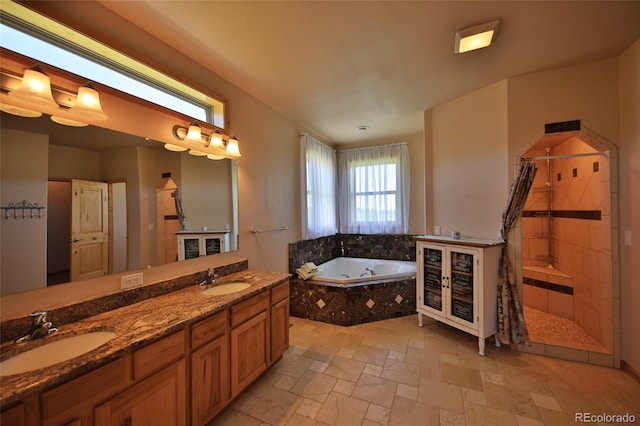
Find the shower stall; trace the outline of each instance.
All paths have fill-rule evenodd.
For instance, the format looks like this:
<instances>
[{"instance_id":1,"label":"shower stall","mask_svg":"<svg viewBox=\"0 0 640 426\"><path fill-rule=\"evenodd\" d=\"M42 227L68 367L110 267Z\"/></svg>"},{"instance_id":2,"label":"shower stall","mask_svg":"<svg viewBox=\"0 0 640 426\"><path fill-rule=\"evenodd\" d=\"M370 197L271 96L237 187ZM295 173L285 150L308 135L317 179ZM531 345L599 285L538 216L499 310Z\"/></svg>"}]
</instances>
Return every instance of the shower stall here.
<instances>
[{"instance_id":1,"label":"shower stall","mask_svg":"<svg viewBox=\"0 0 640 426\"><path fill-rule=\"evenodd\" d=\"M537 169L536 176L526 202L521 221L522 290L525 318L532 342L593 352L611 354L613 349L613 309L612 298L613 270L612 266L611 177L611 157L615 155L615 147L587 129L579 128L570 131L548 132L521 157L535 162Z\"/></svg>"}]
</instances>

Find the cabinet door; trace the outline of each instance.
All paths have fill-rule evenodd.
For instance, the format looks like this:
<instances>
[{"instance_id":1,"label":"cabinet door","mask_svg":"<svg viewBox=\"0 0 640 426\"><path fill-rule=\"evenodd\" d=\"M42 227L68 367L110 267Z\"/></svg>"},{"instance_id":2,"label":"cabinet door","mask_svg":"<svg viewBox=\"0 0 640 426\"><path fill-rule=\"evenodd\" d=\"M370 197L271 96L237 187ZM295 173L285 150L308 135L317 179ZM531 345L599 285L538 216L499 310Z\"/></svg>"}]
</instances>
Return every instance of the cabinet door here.
<instances>
[{"instance_id":1,"label":"cabinet door","mask_svg":"<svg viewBox=\"0 0 640 426\"><path fill-rule=\"evenodd\" d=\"M221 238L217 236L216 237L210 236L212 237L202 237L203 241L203 251L202 255L206 255L206 256L214 254L218 254L222 252L221 245L222 245Z\"/></svg>"},{"instance_id":2,"label":"cabinet door","mask_svg":"<svg viewBox=\"0 0 640 426\"><path fill-rule=\"evenodd\" d=\"M231 330L231 395L234 397L255 380L267 367L267 333L268 329L267 320L267 311L263 311Z\"/></svg>"},{"instance_id":3,"label":"cabinet door","mask_svg":"<svg viewBox=\"0 0 640 426\"><path fill-rule=\"evenodd\" d=\"M184 359L153 375L121 393L95 409L95 425L100 426L177 426L186 424L185 395L185 368Z\"/></svg>"},{"instance_id":4,"label":"cabinet door","mask_svg":"<svg viewBox=\"0 0 640 426\"><path fill-rule=\"evenodd\" d=\"M419 271L418 276L420 280L417 288L419 292L417 296L419 302L424 309L440 315L444 315L444 308L443 291L445 287L443 282L445 278L445 246L420 244L418 263Z\"/></svg>"},{"instance_id":5,"label":"cabinet door","mask_svg":"<svg viewBox=\"0 0 640 426\"><path fill-rule=\"evenodd\" d=\"M285 299L273 305L271 309L271 356L270 361L273 362L285 353L288 347L289 341L288 340L289 335L288 331L289 325L289 300Z\"/></svg>"},{"instance_id":6,"label":"cabinet door","mask_svg":"<svg viewBox=\"0 0 640 426\"><path fill-rule=\"evenodd\" d=\"M179 243L179 256L180 260L190 259L199 257L201 254L201 238L198 236L193 237L181 236Z\"/></svg>"},{"instance_id":7,"label":"cabinet door","mask_svg":"<svg viewBox=\"0 0 640 426\"><path fill-rule=\"evenodd\" d=\"M448 270L447 289L449 293L447 312L449 318L453 321L469 327L477 327L477 291L478 269L478 254L477 250L468 249L455 247L451 247L448 252L448 257L449 265Z\"/></svg>"},{"instance_id":8,"label":"cabinet door","mask_svg":"<svg viewBox=\"0 0 640 426\"><path fill-rule=\"evenodd\" d=\"M224 407L229 398L228 351L227 336L224 335L200 348L191 355L191 391L192 425L205 425Z\"/></svg>"}]
</instances>

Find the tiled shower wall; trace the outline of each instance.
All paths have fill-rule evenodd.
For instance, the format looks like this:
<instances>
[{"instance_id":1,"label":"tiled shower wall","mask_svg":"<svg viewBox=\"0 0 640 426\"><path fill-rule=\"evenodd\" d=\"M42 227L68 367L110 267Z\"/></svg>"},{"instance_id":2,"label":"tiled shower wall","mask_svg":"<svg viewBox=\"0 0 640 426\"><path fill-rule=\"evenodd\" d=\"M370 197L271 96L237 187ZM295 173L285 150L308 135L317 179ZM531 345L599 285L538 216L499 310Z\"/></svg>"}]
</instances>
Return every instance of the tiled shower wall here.
<instances>
[{"instance_id":1,"label":"tiled shower wall","mask_svg":"<svg viewBox=\"0 0 640 426\"><path fill-rule=\"evenodd\" d=\"M611 209L610 161L607 156L593 156L551 160L552 207L553 267L573 278L573 320L610 351L613 347ZM546 266L548 262L548 222L546 217L535 217L547 210L547 197L545 183L548 177L546 161L537 161L538 169L534 183L525 207L522 222L522 243L523 265L536 266ZM591 148L575 137L554 148L550 155L557 155L593 152ZM533 155L542 156L546 153L538 151Z\"/></svg>"},{"instance_id":2,"label":"tiled shower wall","mask_svg":"<svg viewBox=\"0 0 640 426\"><path fill-rule=\"evenodd\" d=\"M313 262L318 265L334 258L343 256L348 257L368 258L412 261L416 261L416 248L415 235L397 235L381 234L367 235L345 234L338 234L311 240L303 240L289 244L289 272L294 275L295 269L307 262Z\"/></svg>"}]
</instances>

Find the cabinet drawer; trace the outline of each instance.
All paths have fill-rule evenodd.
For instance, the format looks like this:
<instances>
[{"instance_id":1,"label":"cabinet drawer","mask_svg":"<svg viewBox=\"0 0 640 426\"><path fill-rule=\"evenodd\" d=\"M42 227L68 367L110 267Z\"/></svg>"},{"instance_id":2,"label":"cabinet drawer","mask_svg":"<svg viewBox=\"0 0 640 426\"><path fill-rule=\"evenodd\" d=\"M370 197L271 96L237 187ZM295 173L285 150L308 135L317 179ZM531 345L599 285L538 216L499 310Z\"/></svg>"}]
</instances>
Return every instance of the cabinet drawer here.
<instances>
[{"instance_id":1,"label":"cabinet drawer","mask_svg":"<svg viewBox=\"0 0 640 426\"><path fill-rule=\"evenodd\" d=\"M242 323L261 312L266 310L269 306L269 293L266 291L263 292L231 307L230 311L231 317L230 321L232 328Z\"/></svg>"},{"instance_id":2,"label":"cabinet drawer","mask_svg":"<svg viewBox=\"0 0 640 426\"><path fill-rule=\"evenodd\" d=\"M199 321L191 325L191 348L194 349L226 333L227 325L227 312L224 311Z\"/></svg>"},{"instance_id":3,"label":"cabinet drawer","mask_svg":"<svg viewBox=\"0 0 640 426\"><path fill-rule=\"evenodd\" d=\"M174 362L184 355L185 343L184 331L182 330L172 335L157 341L145 347L134 352L133 359L133 365L134 379L138 379L148 374Z\"/></svg>"},{"instance_id":4,"label":"cabinet drawer","mask_svg":"<svg viewBox=\"0 0 640 426\"><path fill-rule=\"evenodd\" d=\"M289 283L288 281L273 287L271 290L271 305L275 304L280 301L289 298Z\"/></svg>"},{"instance_id":5,"label":"cabinet drawer","mask_svg":"<svg viewBox=\"0 0 640 426\"><path fill-rule=\"evenodd\" d=\"M53 389L42 394L42 407L43 425L65 425L84 417L90 416L96 404L114 395L121 390L128 384L127 371L131 361L131 357L124 357Z\"/></svg>"}]
</instances>

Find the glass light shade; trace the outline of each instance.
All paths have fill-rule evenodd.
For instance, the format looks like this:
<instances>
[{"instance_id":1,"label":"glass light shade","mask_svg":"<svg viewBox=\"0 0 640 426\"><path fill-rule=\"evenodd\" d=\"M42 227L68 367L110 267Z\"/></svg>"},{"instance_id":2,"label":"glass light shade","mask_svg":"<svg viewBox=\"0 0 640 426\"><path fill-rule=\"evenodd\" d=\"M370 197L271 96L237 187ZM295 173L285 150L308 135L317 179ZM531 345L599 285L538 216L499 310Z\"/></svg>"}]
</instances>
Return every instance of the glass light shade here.
<instances>
[{"instance_id":1,"label":"glass light shade","mask_svg":"<svg viewBox=\"0 0 640 426\"><path fill-rule=\"evenodd\" d=\"M7 113L18 116L32 118L36 118L42 116L41 112L28 109L16 106L3 103L0 103L0 110Z\"/></svg>"},{"instance_id":2,"label":"glass light shade","mask_svg":"<svg viewBox=\"0 0 640 426\"><path fill-rule=\"evenodd\" d=\"M494 31L488 31L462 38L459 43L459 53L464 53L470 51L480 49L489 46L493 37Z\"/></svg>"},{"instance_id":3,"label":"glass light shade","mask_svg":"<svg viewBox=\"0 0 640 426\"><path fill-rule=\"evenodd\" d=\"M14 91L10 92L10 95L29 102L36 105L54 108L58 108L59 106L54 99L52 94L50 81L49 77L38 69L26 69L21 82L19 85Z\"/></svg>"},{"instance_id":4,"label":"glass light shade","mask_svg":"<svg viewBox=\"0 0 640 426\"><path fill-rule=\"evenodd\" d=\"M239 149L239 144L237 138L233 135L228 141L227 143L226 150L229 155L236 157L240 157L241 155Z\"/></svg>"},{"instance_id":5,"label":"glass light shade","mask_svg":"<svg viewBox=\"0 0 640 426\"><path fill-rule=\"evenodd\" d=\"M60 124L73 127L85 127L89 124L78 121L62 117L52 115L50 118L53 121L59 124Z\"/></svg>"},{"instance_id":6,"label":"glass light shade","mask_svg":"<svg viewBox=\"0 0 640 426\"><path fill-rule=\"evenodd\" d=\"M99 93L89 84L78 88L78 93L76 99L76 103L70 108L69 112L75 113L94 120L104 120L108 118L106 114L103 112L100 100Z\"/></svg>"},{"instance_id":7,"label":"glass light shade","mask_svg":"<svg viewBox=\"0 0 640 426\"><path fill-rule=\"evenodd\" d=\"M202 157L202 156L206 156L207 154L206 152L198 151L199 150L190 149L189 152L190 155Z\"/></svg>"},{"instance_id":8,"label":"glass light shade","mask_svg":"<svg viewBox=\"0 0 640 426\"><path fill-rule=\"evenodd\" d=\"M498 32L500 24L500 20L496 20L457 31L455 37L454 53L463 53L487 47L493 42Z\"/></svg>"},{"instance_id":9,"label":"glass light shade","mask_svg":"<svg viewBox=\"0 0 640 426\"><path fill-rule=\"evenodd\" d=\"M168 143L164 143L164 148L170 151L177 152L182 152L187 150L187 148L182 146L177 145Z\"/></svg>"},{"instance_id":10,"label":"glass light shade","mask_svg":"<svg viewBox=\"0 0 640 426\"><path fill-rule=\"evenodd\" d=\"M207 158L211 160L221 160L225 158L224 156L217 155L211 154L207 154Z\"/></svg>"},{"instance_id":11,"label":"glass light shade","mask_svg":"<svg viewBox=\"0 0 640 426\"><path fill-rule=\"evenodd\" d=\"M201 129L199 125L195 122L192 122L189 126L185 139L197 142L202 142L201 137Z\"/></svg>"},{"instance_id":12,"label":"glass light shade","mask_svg":"<svg viewBox=\"0 0 640 426\"><path fill-rule=\"evenodd\" d=\"M217 130L215 130L210 136L210 146L214 147L215 148L219 148L224 149L224 146L222 137L221 133Z\"/></svg>"}]
</instances>

